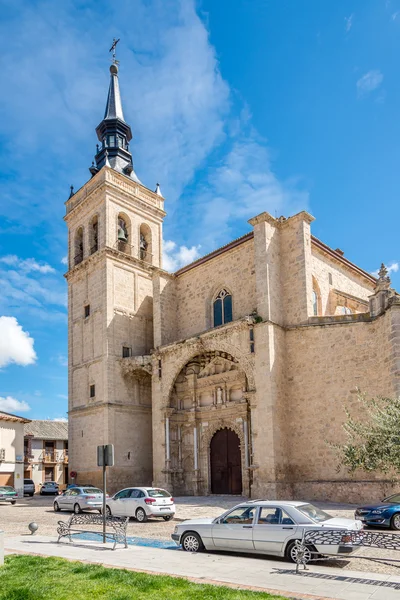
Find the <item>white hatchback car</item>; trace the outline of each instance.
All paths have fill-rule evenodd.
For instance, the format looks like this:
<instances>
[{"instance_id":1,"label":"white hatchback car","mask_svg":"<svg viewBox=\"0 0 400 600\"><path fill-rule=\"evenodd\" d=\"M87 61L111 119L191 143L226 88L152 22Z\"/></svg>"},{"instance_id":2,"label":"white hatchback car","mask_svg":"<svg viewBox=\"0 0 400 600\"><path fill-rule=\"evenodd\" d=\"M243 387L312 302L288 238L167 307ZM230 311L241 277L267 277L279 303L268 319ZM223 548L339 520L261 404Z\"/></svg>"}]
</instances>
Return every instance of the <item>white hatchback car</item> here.
<instances>
[{"instance_id":1,"label":"white hatchback car","mask_svg":"<svg viewBox=\"0 0 400 600\"><path fill-rule=\"evenodd\" d=\"M108 515L131 517L135 518L140 522L145 522L150 517L162 517L166 522L173 518L176 511L174 501L169 492L159 488L136 487L134 488L127 488L120 491L111 498L107 498L106 510Z\"/></svg>"},{"instance_id":2,"label":"white hatchback car","mask_svg":"<svg viewBox=\"0 0 400 600\"><path fill-rule=\"evenodd\" d=\"M360 521L344 518L335 518L309 503L297 501L267 501L257 500L243 503L228 511L216 519L196 519L184 521L176 526L172 538L177 545L181 544L184 550L191 552L197 552L203 549L244 552L275 555L295 562L297 550L296 541L302 538L303 531L324 528L350 530L361 530L362 526ZM352 553L356 550L343 541L343 545L316 547L317 552L336 555ZM312 558L310 552L306 559Z\"/></svg>"}]
</instances>

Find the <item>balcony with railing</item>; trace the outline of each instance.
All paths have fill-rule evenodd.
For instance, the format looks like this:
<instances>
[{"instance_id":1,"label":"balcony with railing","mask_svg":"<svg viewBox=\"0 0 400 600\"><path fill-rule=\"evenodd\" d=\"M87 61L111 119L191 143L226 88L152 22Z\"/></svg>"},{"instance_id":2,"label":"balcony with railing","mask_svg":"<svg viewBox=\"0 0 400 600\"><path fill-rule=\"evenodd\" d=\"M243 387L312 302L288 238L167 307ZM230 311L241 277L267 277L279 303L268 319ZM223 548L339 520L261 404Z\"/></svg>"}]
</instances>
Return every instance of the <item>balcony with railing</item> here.
<instances>
[{"instance_id":1,"label":"balcony with railing","mask_svg":"<svg viewBox=\"0 0 400 600\"><path fill-rule=\"evenodd\" d=\"M54 463L58 462L57 452L53 450L44 450L41 455L40 458L41 462L49 464L50 463Z\"/></svg>"},{"instance_id":2,"label":"balcony with railing","mask_svg":"<svg viewBox=\"0 0 400 600\"><path fill-rule=\"evenodd\" d=\"M44 450L40 456L39 460L46 464L57 463L61 463L68 464L68 450Z\"/></svg>"}]
</instances>

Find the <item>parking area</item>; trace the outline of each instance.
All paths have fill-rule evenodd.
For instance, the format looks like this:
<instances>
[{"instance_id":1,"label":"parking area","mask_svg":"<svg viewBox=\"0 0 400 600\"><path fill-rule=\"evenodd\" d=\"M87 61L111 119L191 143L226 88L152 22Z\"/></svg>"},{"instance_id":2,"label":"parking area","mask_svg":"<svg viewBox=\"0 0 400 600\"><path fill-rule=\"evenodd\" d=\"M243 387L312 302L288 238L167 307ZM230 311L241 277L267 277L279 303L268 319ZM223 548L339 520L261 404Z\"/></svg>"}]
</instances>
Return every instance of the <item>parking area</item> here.
<instances>
[{"instance_id":1,"label":"parking area","mask_svg":"<svg viewBox=\"0 0 400 600\"><path fill-rule=\"evenodd\" d=\"M135 536L143 538L151 538L170 541L176 522L194 518L209 517L216 517L226 510L246 499L235 496L209 496L205 497L175 497L177 513L174 520L166 522L161 519L150 519L145 523L139 523L131 518L127 532L128 536ZM18 500L16 505L0 503L0 528L4 531L6 536L29 534L28 524L33 521L39 525L38 534L48 536L56 535L57 521L62 520L67 520L71 513L65 512L55 513L53 509L54 496L42 496L36 495L32 497L27 497ZM339 561L327 564L349 570L357 570L374 573L381 573L398 575L400 571L400 566L367 561L357 558L346 561ZM336 504L315 502L315 504L333 516L353 518L355 505ZM374 555L383 558L393 556L393 551L388 550L384 551L375 551ZM358 555L371 554L366 549L362 549Z\"/></svg>"}]
</instances>

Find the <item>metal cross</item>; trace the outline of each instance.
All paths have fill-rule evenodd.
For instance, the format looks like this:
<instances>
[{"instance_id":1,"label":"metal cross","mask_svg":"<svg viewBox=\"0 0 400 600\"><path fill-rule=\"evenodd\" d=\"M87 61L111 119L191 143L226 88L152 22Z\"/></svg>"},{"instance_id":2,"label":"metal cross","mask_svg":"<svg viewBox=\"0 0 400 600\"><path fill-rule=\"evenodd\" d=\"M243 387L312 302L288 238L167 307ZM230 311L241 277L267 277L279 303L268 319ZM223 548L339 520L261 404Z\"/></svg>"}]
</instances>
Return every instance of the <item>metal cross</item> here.
<instances>
[{"instance_id":1,"label":"metal cross","mask_svg":"<svg viewBox=\"0 0 400 600\"><path fill-rule=\"evenodd\" d=\"M112 59L114 64L115 64L119 61L116 60L116 47L120 39L118 39L114 38L113 41L112 45L109 51L110 52L112 52Z\"/></svg>"}]
</instances>

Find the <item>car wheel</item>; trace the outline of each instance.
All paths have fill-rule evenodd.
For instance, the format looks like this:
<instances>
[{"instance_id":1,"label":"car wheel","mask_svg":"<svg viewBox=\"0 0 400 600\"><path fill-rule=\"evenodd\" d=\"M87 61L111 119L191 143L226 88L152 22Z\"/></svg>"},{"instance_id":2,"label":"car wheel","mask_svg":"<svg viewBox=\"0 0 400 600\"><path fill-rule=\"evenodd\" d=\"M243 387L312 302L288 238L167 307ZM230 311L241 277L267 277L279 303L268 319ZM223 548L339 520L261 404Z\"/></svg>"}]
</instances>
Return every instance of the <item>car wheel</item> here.
<instances>
[{"instance_id":1,"label":"car wheel","mask_svg":"<svg viewBox=\"0 0 400 600\"><path fill-rule=\"evenodd\" d=\"M16 500L14 500L10 502L12 503L10 504L15 505L16 504Z\"/></svg>"},{"instance_id":2,"label":"car wheel","mask_svg":"<svg viewBox=\"0 0 400 600\"><path fill-rule=\"evenodd\" d=\"M83 511L82 510L79 504L77 502L74 506L74 512L75 514L79 514Z\"/></svg>"},{"instance_id":3,"label":"car wheel","mask_svg":"<svg viewBox=\"0 0 400 600\"><path fill-rule=\"evenodd\" d=\"M292 540L294 541L289 542L285 550L285 556L286 560L290 562L297 563L297 559L301 558L302 561L301 564L305 564L309 562L313 557L312 552L313 548L310 546L306 546L304 549L299 547L296 543L296 540Z\"/></svg>"},{"instance_id":4,"label":"car wheel","mask_svg":"<svg viewBox=\"0 0 400 600\"><path fill-rule=\"evenodd\" d=\"M33 497L34 495L34 493L31 493L30 496Z\"/></svg>"},{"instance_id":5,"label":"car wheel","mask_svg":"<svg viewBox=\"0 0 400 600\"><path fill-rule=\"evenodd\" d=\"M183 535L181 542L183 549L188 552L199 552L203 550L204 546L200 536L194 532L188 532Z\"/></svg>"},{"instance_id":6,"label":"car wheel","mask_svg":"<svg viewBox=\"0 0 400 600\"><path fill-rule=\"evenodd\" d=\"M164 521L171 521L169 520L173 519L173 515L165 515L167 516L163 516Z\"/></svg>"},{"instance_id":7,"label":"car wheel","mask_svg":"<svg viewBox=\"0 0 400 600\"><path fill-rule=\"evenodd\" d=\"M135 516L138 522L143 523L147 521L147 515L143 508L138 508L136 512Z\"/></svg>"},{"instance_id":8,"label":"car wheel","mask_svg":"<svg viewBox=\"0 0 400 600\"><path fill-rule=\"evenodd\" d=\"M111 517L112 515L112 514L111 510L109 506L106 506L106 516ZM102 513L102 510L101 511Z\"/></svg>"},{"instance_id":9,"label":"car wheel","mask_svg":"<svg viewBox=\"0 0 400 600\"><path fill-rule=\"evenodd\" d=\"M61 510L59 505L58 502L54 502L54 511L56 512L60 512L60 510Z\"/></svg>"},{"instance_id":10,"label":"car wheel","mask_svg":"<svg viewBox=\"0 0 400 600\"><path fill-rule=\"evenodd\" d=\"M393 515L391 519L391 528L394 530L400 530L400 513L397 513Z\"/></svg>"}]
</instances>

